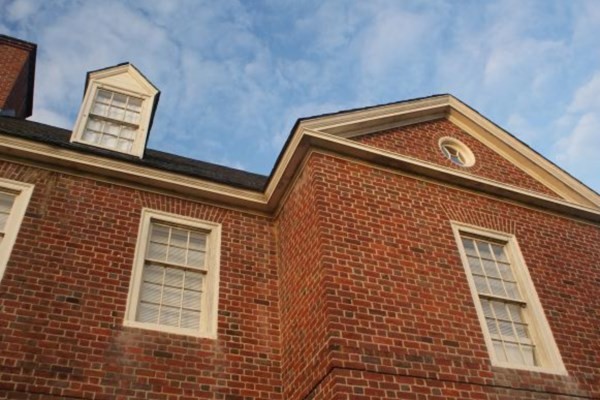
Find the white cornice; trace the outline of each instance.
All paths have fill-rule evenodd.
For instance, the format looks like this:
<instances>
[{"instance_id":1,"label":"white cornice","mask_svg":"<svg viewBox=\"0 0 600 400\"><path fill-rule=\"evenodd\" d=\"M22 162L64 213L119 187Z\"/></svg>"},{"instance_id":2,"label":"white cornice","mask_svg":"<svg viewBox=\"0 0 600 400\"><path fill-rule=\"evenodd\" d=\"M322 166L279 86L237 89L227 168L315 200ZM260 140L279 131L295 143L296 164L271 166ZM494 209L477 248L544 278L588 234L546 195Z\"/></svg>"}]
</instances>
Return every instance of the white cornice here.
<instances>
[{"instance_id":1,"label":"white cornice","mask_svg":"<svg viewBox=\"0 0 600 400\"><path fill-rule=\"evenodd\" d=\"M29 140L3 135L0 144L0 152L51 166L55 165L71 169L177 193L227 205L270 213L275 212L290 187L304 160L311 150L327 152L364 161L374 165L442 182L559 213L600 223L600 199L590 196L591 190L575 186L568 175L555 167L551 174L543 172L549 162L485 119L467 124L477 113L449 96L439 96L433 98L353 112L303 121L297 127L284 150L264 192L253 191L136 164L83 153ZM427 117L427 112L438 117L441 111L456 122L461 123L469 133L486 136L485 132L492 131L486 140L506 157L513 157L514 162L522 164L529 162L531 173L553 182L554 186L547 184L558 193L567 193L564 200L467 174L459 171L376 148L342 137L344 132L356 132L356 123L375 126L374 120L381 117L388 122L395 118L395 123ZM338 131L337 135L329 133L332 129ZM344 131L344 124L351 126Z\"/></svg>"}]
</instances>

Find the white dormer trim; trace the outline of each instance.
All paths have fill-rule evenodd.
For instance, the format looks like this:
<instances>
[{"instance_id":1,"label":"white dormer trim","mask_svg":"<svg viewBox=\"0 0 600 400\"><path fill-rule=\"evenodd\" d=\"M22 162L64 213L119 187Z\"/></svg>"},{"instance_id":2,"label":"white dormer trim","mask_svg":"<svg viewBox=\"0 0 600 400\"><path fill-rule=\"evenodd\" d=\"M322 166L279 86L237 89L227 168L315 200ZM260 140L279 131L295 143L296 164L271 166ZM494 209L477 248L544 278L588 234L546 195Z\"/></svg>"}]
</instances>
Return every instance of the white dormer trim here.
<instances>
[{"instance_id":1,"label":"white dormer trim","mask_svg":"<svg viewBox=\"0 0 600 400\"><path fill-rule=\"evenodd\" d=\"M154 103L159 92L132 64L125 64L89 73L85 95L71 137L71 142L80 143L101 148L108 150L133 155L142 159L147 141ZM116 99L124 99L129 104L124 108L117 104ZM109 100L99 99L99 95L107 95ZM99 107L93 107L102 102L110 105ZM133 117L126 119L125 115ZM109 132L108 126L112 127ZM103 112L98 111L103 108Z\"/></svg>"}]
</instances>

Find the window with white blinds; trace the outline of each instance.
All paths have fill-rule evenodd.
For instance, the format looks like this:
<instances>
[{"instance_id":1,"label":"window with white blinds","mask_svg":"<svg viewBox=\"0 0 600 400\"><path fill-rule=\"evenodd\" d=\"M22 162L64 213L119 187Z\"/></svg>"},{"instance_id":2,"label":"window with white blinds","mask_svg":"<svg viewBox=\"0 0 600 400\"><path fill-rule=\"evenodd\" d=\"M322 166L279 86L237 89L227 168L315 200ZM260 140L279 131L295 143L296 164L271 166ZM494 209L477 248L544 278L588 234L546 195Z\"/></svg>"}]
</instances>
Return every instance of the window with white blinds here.
<instances>
[{"instance_id":1,"label":"window with white blinds","mask_svg":"<svg viewBox=\"0 0 600 400\"><path fill-rule=\"evenodd\" d=\"M462 242L467 258L470 271L472 275L486 322L486 326L493 342L495 356L499 361L530 366L538 365L539 361L536 358L535 346L530 337L528 325L522 314L528 306L521 295L503 244L491 242L483 239L462 236Z\"/></svg>"},{"instance_id":2,"label":"window with white blinds","mask_svg":"<svg viewBox=\"0 0 600 400\"><path fill-rule=\"evenodd\" d=\"M3 278L9 258L28 205L30 199L33 191L33 185L0 178L0 281Z\"/></svg>"},{"instance_id":3,"label":"window with white blinds","mask_svg":"<svg viewBox=\"0 0 600 400\"><path fill-rule=\"evenodd\" d=\"M567 374L548 323L515 237L511 235L452 222L453 228L486 342L493 364L497 366L561 374Z\"/></svg>"},{"instance_id":4,"label":"window with white blinds","mask_svg":"<svg viewBox=\"0 0 600 400\"><path fill-rule=\"evenodd\" d=\"M218 260L220 233L220 226L216 224L145 210L141 228L142 238L138 239L138 255L128 313L129 325L138 326L165 331L203 336L214 335L216 320L216 299L218 276Z\"/></svg>"}]
</instances>

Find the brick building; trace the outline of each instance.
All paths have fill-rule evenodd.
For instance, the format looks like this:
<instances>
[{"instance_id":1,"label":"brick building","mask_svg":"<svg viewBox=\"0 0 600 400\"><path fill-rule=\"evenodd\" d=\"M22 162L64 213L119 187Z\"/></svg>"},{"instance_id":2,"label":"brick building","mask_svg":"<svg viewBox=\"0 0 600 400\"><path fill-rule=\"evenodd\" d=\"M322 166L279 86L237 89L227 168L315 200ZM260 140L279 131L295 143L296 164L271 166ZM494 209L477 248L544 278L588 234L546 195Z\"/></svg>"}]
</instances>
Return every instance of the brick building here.
<instances>
[{"instance_id":1,"label":"brick building","mask_svg":"<svg viewBox=\"0 0 600 400\"><path fill-rule=\"evenodd\" d=\"M132 65L126 64L88 73L81 111L72 131L25 120L31 114L36 46L1 35L0 44L0 170L0 398L39 399L383 399L600 399L600 196L450 94L441 95L297 120L270 176L258 175L145 148L160 91Z\"/></svg>"}]
</instances>

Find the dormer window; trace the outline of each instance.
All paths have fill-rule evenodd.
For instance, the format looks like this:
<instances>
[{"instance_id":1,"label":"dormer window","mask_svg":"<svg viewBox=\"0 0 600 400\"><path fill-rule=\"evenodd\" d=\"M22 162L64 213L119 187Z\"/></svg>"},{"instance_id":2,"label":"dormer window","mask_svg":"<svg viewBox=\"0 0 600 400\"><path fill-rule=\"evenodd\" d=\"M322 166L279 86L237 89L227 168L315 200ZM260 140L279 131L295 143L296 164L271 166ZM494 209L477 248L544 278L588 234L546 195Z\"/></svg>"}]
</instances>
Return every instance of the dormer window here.
<instances>
[{"instance_id":1,"label":"dormer window","mask_svg":"<svg viewBox=\"0 0 600 400\"><path fill-rule=\"evenodd\" d=\"M98 89L91 110L88 116L88 120L82 136L82 141L91 144L128 153L132 150L135 138L138 133L143 99L101 89Z\"/></svg>"},{"instance_id":2,"label":"dormer window","mask_svg":"<svg viewBox=\"0 0 600 400\"><path fill-rule=\"evenodd\" d=\"M130 63L88 74L88 80L87 89L77 122L72 136L71 141L99 147L105 149L142 157L144 151L148 133L152 120L152 113L159 94L158 90L148 81Z\"/></svg>"}]
</instances>

